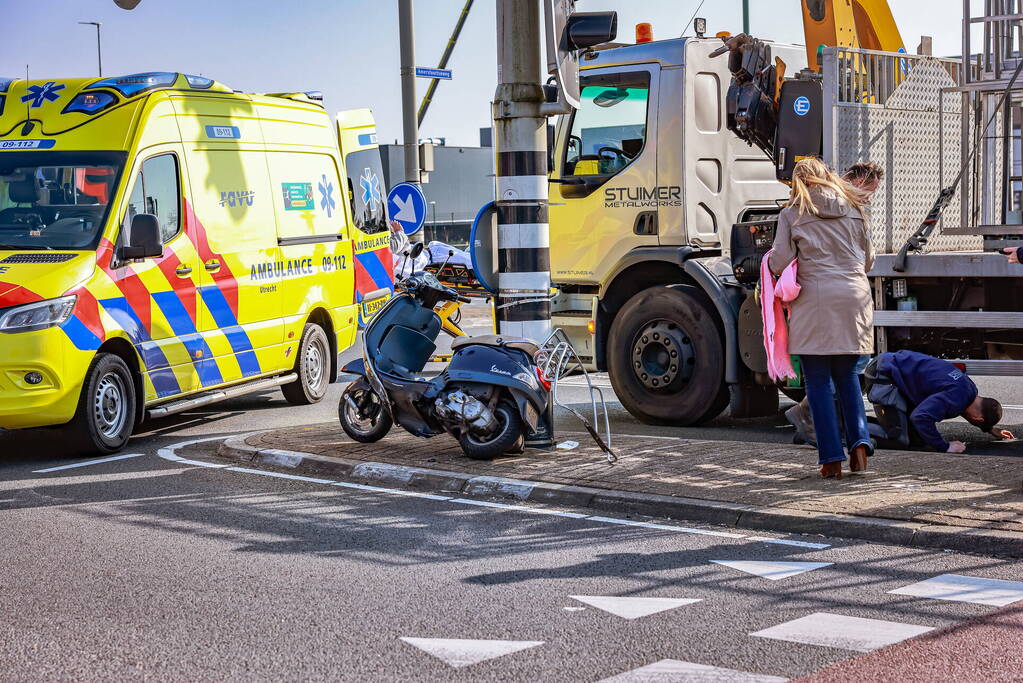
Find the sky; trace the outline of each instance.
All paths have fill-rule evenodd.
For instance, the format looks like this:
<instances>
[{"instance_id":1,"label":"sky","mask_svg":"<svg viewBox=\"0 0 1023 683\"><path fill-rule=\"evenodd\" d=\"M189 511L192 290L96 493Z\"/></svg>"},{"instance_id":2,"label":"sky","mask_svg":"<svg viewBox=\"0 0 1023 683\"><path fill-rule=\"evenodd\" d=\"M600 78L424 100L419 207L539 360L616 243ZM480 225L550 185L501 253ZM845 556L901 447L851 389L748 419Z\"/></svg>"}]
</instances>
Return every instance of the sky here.
<instances>
[{"instance_id":1,"label":"sky","mask_svg":"<svg viewBox=\"0 0 1023 683\"><path fill-rule=\"evenodd\" d=\"M397 0L143 0L133 12L119 9L109 0L0 0L4 7L4 29L0 49L0 76L24 76L27 64L31 78L85 77L97 75L95 27L77 25L78 21L102 21L104 74L109 76L149 71L176 71L209 76L237 90L250 92L323 91L328 111L368 107L375 112L381 142L392 142L401 137ZM478 128L490 126L490 104L496 87L495 0L476 0L450 64L455 80L441 83L420 133L422 137L446 137L449 145L479 145ZM934 55L959 54L962 0L889 0L905 42L912 52L922 35L934 36ZM632 42L636 22L652 21L656 39L692 34L688 22L701 0L578 0L579 11L618 10L620 41ZM417 65L436 66L464 0L415 0ZM750 0L752 34L782 42L803 43L799 0ZM708 20L708 32L741 31L741 0L705 0L698 14ZM421 98L429 81L419 79L417 98Z\"/></svg>"}]
</instances>

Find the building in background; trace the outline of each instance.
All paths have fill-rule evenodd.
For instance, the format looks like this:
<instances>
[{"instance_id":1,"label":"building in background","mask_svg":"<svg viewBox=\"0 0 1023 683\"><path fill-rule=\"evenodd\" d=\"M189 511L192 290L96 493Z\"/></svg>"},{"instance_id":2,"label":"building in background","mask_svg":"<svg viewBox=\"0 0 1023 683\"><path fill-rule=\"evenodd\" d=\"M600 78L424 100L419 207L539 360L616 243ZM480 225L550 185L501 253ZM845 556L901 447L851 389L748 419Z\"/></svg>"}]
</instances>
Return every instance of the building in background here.
<instances>
[{"instance_id":1,"label":"building in background","mask_svg":"<svg viewBox=\"0 0 1023 683\"><path fill-rule=\"evenodd\" d=\"M495 199L494 153L491 148L445 146L442 140L435 139L434 170L429 175L429 183L421 185L427 200L428 213L424 233L424 241L438 240L463 248L467 246L472 222L480 207ZM404 152L401 144L379 146L386 185L389 189L404 180Z\"/></svg>"}]
</instances>

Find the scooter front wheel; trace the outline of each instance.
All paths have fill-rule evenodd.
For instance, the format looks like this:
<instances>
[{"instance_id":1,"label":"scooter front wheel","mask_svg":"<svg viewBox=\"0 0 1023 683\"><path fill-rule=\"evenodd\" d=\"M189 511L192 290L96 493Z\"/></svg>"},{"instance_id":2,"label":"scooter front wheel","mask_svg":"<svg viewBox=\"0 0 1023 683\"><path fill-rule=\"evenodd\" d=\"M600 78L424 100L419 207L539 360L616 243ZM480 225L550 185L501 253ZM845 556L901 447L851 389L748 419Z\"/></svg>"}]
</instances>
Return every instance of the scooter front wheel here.
<instances>
[{"instance_id":1,"label":"scooter front wheel","mask_svg":"<svg viewBox=\"0 0 1023 683\"><path fill-rule=\"evenodd\" d=\"M466 456L475 460L489 460L513 450L516 446L519 439L523 434L524 425L516 406L508 400L502 400L495 409L495 415L500 425L498 432L484 441L466 432L459 437L459 443Z\"/></svg>"},{"instance_id":2,"label":"scooter front wheel","mask_svg":"<svg viewBox=\"0 0 1023 683\"><path fill-rule=\"evenodd\" d=\"M380 399L365 380L359 380L347 386L341 397L338 410L340 423L346 434L355 441L363 443L373 443L382 439L390 430L393 425L392 419L382 404Z\"/></svg>"}]
</instances>

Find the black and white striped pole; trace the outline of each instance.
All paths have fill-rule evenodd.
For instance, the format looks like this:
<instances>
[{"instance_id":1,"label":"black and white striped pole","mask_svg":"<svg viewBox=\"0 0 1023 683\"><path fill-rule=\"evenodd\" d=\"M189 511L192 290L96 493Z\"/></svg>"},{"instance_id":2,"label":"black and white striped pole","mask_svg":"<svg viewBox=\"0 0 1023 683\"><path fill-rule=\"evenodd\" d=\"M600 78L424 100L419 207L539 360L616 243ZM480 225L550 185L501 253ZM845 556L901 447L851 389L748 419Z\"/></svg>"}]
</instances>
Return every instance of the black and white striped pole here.
<instances>
[{"instance_id":1,"label":"black and white striped pole","mask_svg":"<svg viewBox=\"0 0 1023 683\"><path fill-rule=\"evenodd\" d=\"M496 161L496 208L498 231L498 296L496 302L496 318L501 335L527 337L542 343L550 333L550 262L548 217L547 120L541 110L546 97L540 83L541 67L540 46L541 40L539 3L534 0L497 0L498 85L493 108Z\"/></svg>"}]
</instances>

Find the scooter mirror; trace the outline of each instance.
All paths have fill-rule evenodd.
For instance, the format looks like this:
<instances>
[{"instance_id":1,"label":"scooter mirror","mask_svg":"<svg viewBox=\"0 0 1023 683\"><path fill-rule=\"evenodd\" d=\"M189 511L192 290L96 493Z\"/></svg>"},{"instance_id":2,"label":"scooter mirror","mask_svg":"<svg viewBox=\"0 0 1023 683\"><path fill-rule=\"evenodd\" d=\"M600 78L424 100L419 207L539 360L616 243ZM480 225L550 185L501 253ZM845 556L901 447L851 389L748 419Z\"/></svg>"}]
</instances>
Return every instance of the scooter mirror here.
<instances>
[{"instance_id":1,"label":"scooter mirror","mask_svg":"<svg viewBox=\"0 0 1023 683\"><path fill-rule=\"evenodd\" d=\"M424 249L424 244L421 242L416 242L412 247L409 256L412 260L416 260L422 253Z\"/></svg>"}]
</instances>

